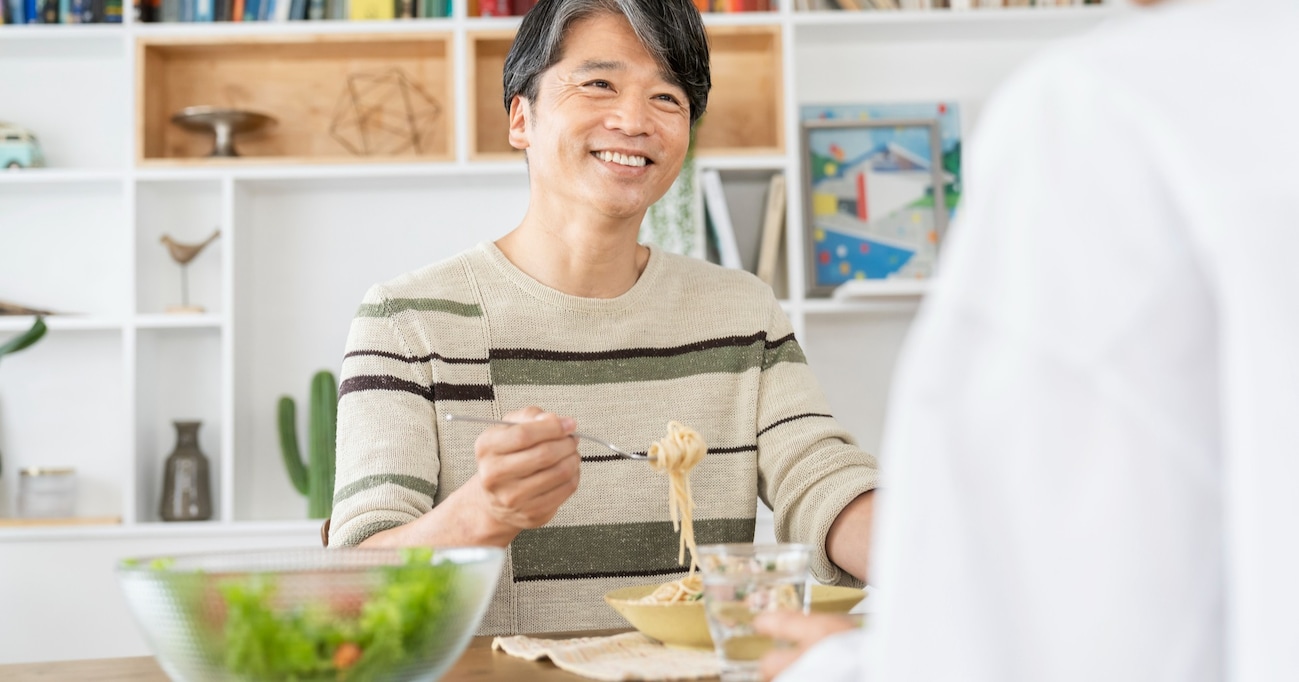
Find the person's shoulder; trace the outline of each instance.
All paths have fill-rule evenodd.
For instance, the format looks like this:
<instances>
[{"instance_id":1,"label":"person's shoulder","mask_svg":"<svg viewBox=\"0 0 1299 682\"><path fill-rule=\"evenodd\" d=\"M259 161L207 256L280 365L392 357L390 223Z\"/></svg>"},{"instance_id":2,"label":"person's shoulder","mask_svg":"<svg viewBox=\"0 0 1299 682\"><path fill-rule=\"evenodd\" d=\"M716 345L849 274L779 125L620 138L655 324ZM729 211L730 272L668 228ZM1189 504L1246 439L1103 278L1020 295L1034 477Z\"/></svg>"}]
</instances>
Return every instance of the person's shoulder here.
<instances>
[{"instance_id":1,"label":"person's shoulder","mask_svg":"<svg viewBox=\"0 0 1299 682\"><path fill-rule=\"evenodd\" d=\"M373 285L366 296L367 302L377 302L388 299L441 299L468 303L473 296L468 271L477 249L467 251L401 274Z\"/></svg>"},{"instance_id":2,"label":"person's shoulder","mask_svg":"<svg viewBox=\"0 0 1299 682\"><path fill-rule=\"evenodd\" d=\"M690 289L768 298L773 297L772 289L754 274L743 270L725 267L699 258L667 252L662 252L665 271L678 282Z\"/></svg>"}]
</instances>

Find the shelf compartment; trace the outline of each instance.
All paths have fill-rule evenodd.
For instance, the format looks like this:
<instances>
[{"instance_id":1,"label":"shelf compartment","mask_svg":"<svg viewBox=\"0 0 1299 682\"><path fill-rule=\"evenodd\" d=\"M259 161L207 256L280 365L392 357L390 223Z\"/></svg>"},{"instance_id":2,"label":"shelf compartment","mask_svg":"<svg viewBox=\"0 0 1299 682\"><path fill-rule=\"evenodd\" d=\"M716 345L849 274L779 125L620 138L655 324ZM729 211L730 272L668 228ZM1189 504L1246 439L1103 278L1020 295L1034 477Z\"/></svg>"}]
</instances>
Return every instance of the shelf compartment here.
<instances>
[{"instance_id":1,"label":"shelf compartment","mask_svg":"<svg viewBox=\"0 0 1299 682\"><path fill-rule=\"evenodd\" d=\"M129 468L122 465L130 459L123 425L129 421L123 368L123 340L120 331L104 330L73 333L50 333L28 349L4 361L4 378L0 383L0 448L3 452L4 477L0 478L10 508L0 510L0 516L12 516L18 502L19 470L28 467L74 467L76 474L77 493L74 514L79 517L122 516Z\"/></svg>"},{"instance_id":2,"label":"shelf compartment","mask_svg":"<svg viewBox=\"0 0 1299 682\"><path fill-rule=\"evenodd\" d=\"M702 156L777 155L784 154L783 82L781 28L775 25L716 25L708 28L711 51L711 69L712 87L706 112L699 124L696 139L697 152Z\"/></svg>"},{"instance_id":3,"label":"shelf compartment","mask_svg":"<svg viewBox=\"0 0 1299 682\"><path fill-rule=\"evenodd\" d=\"M328 33L226 36L209 34L148 36L137 39L137 159L141 167L242 166L294 163L389 163L409 161L450 161L453 157L453 126L451 32ZM240 158L211 158L212 135L185 130L170 122L171 115L186 107L203 105L240 108L272 115L277 121L263 130L234 136Z\"/></svg>"},{"instance_id":4,"label":"shelf compartment","mask_svg":"<svg viewBox=\"0 0 1299 682\"><path fill-rule=\"evenodd\" d=\"M472 109L466 132L470 145L470 161L500 161L523 160L523 153L511 147L508 141L508 116L504 106L503 70L505 61L513 41L516 28L475 30L467 34L468 52L472 67L468 80L468 100Z\"/></svg>"},{"instance_id":5,"label":"shelf compartment","mask_svg":"<svg viewBox=\"0 0 1299 682\"><path fill-rule=\"evenodd\" d=\"M92 183L70 190L65 185L0 185L0 223L3 227L4 248L0 248L0 299L11 303L62 314L99 318L121 318L126 312L126 299L130 278L128 257L123 245L126 214L121 187L110 183Z\"/></svg>"},{"instance_id":6,"label":"shelf compartment","mask_svg":"<svg viewBox=\"0 0 1299 682\"><path fill-rule=\"evenodd\" d=\"M197 181L188 183L142 183L136 187L136 309L143 317L137 319L137 326L164 327L193 326L201 314L218 314L225 309L222 293L222 264L227 252L224 242L229 238L224 233L205 247L183 268L169 253L169 247L162 242L164 235L182 244L194 245L205 241L215 231L222 227L221 186L216 181ZM205 309L197 312L163 315L170 307L182 304L182 288L188 282L188 303Z\"/></svg>"},{"instance_id":7,"label":"shelf compartment","mask_svg":"<svg viewBox=\"0 0 1299 682\"><path fill-rule=\"evenodd\" d=\"M143 521L158 521L164 478L164 464L176 443L175 421L200 421L199 447L207 459L214 521L220 519L222 412L222 394L221 334L219 330L171 328L142 330L137 334L136 373L136 519Z\"/></svg>"},{"instance_id":8,"label":"shelf compartment","mask_svg":"<svg viewBox=\"0 0 1299 682\"><path fill-rule=\"evenodd\" d=\"M712 84L707 113L700 123L697 135L697 151L702 156L776 156L784 153L783 92L781 28L776 24L728 25L707 26L711 48ZM513 28L471 31L467 34L469 59L473 65L468 80L470 161L502 161L522 158L522 153L512 148L507 140L508 118L503 102L502 72L515 32Z\"/></svg>"}]
</instances>

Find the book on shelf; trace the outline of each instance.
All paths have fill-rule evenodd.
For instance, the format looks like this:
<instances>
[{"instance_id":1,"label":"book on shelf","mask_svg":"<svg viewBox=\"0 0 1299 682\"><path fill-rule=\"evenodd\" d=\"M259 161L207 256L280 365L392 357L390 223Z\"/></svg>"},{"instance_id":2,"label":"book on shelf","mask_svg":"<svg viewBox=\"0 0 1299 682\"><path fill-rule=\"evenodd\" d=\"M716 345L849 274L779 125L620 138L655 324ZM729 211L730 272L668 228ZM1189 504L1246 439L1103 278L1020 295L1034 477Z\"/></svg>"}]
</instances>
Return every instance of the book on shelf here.
<instances>
[{"instance_id":1,"label":"book on shelf","mask_svg":"<svg viewBox=\"0 0 1299 682\"><path fill-rule=\"evenodd\" d=\"M701 12L722 13L762 12L773 11L777 9L775 0L695 0L695 5Z\"/></svg>"},{"instance_id":2,"label":"book on shelf","mask_svg":"<svg viewBox=\"0 0 1299 682\"><path fill-rule=\"evenodd\" d=\"M728 207L720 173L714 169L700 171L700 181L704 199L706 223L718 254L718 262L724 267L744 269L744 264Z\"/></svg>"},{"instance_id":3,"label":"book on shelf","mask_svg":"<svg viewBox=\"0 0 1299 682\"><path fill-rule=\"evenodd\" d=\"M394 4L392 0L350 0L350 19L355 20L374 20L393 19L394 9Z\"/></svg>"},{"instance_id":4,"label":"book on shelf","mask_svg":"<svg viewBox=\"0 0 1299 682\"><path fill-rule=\"evenodd\" d=\"M389 19L446 18L453 16L453 0L132 0L132 10L137 22L187 23L203 21L224 22L266 22ZM107 0L53 0L62 3L102 3ZM525 2L529 9L536 0L498 0L508 6L513 2ZM0 0L7 3L46 2L51 0Z\"/></svg>"},{"instance_id":5,"label":"book on shelf","mask_svg":"<svg viewBox=\"0 0 1299 682\"><path fill-rule=\"evenodd\" d=\"M772 175L768 185L767 198L762 226L758 260L755 273L763 282L775 287L783 240L786 212L786 179L784 174L779 172Z\"/></svg>"}]
</instances>

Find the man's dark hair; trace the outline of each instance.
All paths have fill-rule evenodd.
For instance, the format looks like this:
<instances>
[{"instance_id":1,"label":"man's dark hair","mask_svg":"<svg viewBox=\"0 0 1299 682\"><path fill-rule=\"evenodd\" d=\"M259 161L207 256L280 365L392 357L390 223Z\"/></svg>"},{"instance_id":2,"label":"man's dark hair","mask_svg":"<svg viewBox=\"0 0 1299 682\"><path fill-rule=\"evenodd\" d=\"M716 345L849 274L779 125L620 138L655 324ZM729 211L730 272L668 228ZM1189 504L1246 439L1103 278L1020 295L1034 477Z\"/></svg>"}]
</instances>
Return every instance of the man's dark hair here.
<instances>
[{"instance_id":1,"label":"man's dark hair","mask_svg":"<svg viewBox=\"0 0 1299 682\"><path fill-rule=\"evenodd\" d=\"M504 64L504 104L507 112L516 94L535 103L538 92L538 76L562 58L563 42L570 26L578 20L604 13L624 16L640 41L678 87L685 92L690 108L691 126L704 114L711 85L708 43L701 16L691 0L540 0L525 16Z\"/></svg>"}]
</instances>

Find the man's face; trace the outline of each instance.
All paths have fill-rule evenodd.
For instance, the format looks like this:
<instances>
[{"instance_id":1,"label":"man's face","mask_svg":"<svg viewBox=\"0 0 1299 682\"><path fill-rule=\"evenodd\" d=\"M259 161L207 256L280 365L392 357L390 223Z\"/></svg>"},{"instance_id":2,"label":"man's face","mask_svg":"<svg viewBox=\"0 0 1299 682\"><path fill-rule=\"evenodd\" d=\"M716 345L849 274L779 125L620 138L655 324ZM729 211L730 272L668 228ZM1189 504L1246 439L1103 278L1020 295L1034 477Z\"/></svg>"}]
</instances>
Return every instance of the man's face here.
<instances>
[{"instance_id":1,"label":"man's face","mask_svg":"<svg viewBox=\"0 0 1299 682\"><path fill-rule=\"evenodd\" d=\"M611 218L632 218L641 214L667 191L681 168L689 143L690 113L685 91L670 82L621 16L602 14L573 23L564 42L562 59L538 77L538 95L536 103L516 98L510 110L510 141L514 147L528 150L528 162L534 188L549 199L575 207L584 206Z\"/></svg>"}]
</instances>

